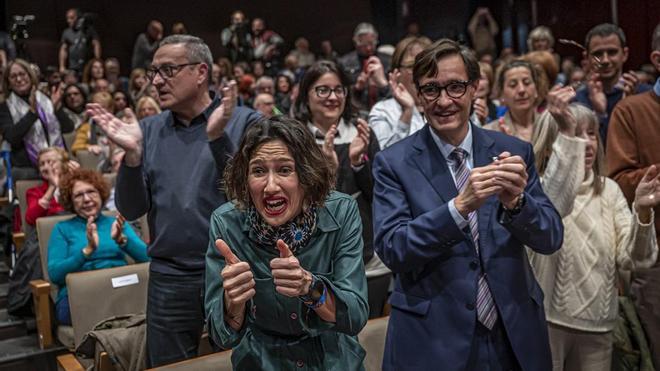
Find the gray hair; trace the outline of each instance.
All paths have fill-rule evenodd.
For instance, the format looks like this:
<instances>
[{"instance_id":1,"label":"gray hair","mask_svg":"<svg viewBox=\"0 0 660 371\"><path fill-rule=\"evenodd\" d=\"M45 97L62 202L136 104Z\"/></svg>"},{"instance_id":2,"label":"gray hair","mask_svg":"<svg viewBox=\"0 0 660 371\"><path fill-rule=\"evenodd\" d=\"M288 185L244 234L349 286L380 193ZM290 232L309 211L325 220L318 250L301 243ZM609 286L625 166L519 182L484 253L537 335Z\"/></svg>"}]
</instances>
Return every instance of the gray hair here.
<instances>
[{"instance_id":1,"label":"gray hair","mask_svg":"<svg viewBox=\"0 0 660 371\"><path fill-rule=\"evenodd\" d=\"M263 84L269 83L274 84L274 80L272 77L268 76L260 76L256 81L255 86L258 87L262 85Z\"/></svg>"},{"instance_id":2,"label":"gray hair","mask_svg":"<svg viewBox=\"0 0 660 371\"><path fill-rule=\"evenodd\" d=\"M201 38L192 35L176 34L165 37L159 44L159 48L168 45L182 44L186 47L188 62L193 63L199 62L206 64L208 71L208 82L211 84L213 59L211 52L208 46Z\"/></svg>"},{"instance_id":3,"label":"gray hair","mask_svg":"<svg viewBox=\"0 0 660 371\"><path fill-rule=\"evenodd\" d=\"M365 34L373 34L377 37L378 37L378 33L375 27L370 23L366 22L362 22L357 25L354 31L353 35L353 39L355 39L359 36Z\"/></svg>"}]
</instances>

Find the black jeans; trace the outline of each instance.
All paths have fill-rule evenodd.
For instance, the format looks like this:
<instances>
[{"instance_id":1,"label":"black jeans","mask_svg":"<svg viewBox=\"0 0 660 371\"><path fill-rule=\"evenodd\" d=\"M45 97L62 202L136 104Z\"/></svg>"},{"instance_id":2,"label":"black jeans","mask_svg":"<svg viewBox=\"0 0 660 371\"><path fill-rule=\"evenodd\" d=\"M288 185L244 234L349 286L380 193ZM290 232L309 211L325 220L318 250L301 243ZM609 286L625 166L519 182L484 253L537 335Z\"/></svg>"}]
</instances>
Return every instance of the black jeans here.
<instances>
[{"instance_id":1,"label":"black jeans","mask_svg":"<svg viewBox=\"0 0 660 371\"><path fill-rule=\"evenodd\" d=\"M205 319L204 310L204 290L205 278L203 273L188 275L171 275L150 271L148 291L147 316L147 368L155 367L176 362L197 356L199 344Z\"/></svg>"}]
</instances>

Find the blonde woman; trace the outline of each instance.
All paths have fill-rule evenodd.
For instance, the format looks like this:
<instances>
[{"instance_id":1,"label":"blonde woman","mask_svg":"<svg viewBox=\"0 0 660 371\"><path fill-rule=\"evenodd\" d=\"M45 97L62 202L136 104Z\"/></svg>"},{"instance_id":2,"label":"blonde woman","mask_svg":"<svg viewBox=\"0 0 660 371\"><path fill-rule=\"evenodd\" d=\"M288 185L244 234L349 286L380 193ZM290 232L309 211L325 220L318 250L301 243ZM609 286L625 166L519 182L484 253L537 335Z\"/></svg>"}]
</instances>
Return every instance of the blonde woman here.
<instances>
[{"instance_id":1,"label":"blonde woman","mask_svg":"<svg viewBox=\"0 0 660 371\"><path fill-rule=\"evenodd\" d=\"M161 109L158 103L155 99L150 96L145 95L138 100L136 106L136 113L138 120L142 120L143 118L161 113Z\"/></svg>"},{"instance_id":2,"label":"blonde woman","mask_svg":"<svg viewBox=\"0 0 660 371\"><path fill-rule=\"evenodd\" d=\"M618 313L617 290L617 272L651 267L657 261L658 247L655 239L654 216L652 208L660 204L660 173L654 164L650 167L636 189L632 212L628 208L627 202L617 183L605 176L604 156L598 129L599 124L596 115L585 106L573 105L569 109L578 123L579 136L587 141L583 164L585 170L571 213L563 218L564 228L564 244L558 252L547 257L532 253L530 259L538 281L545 294L544 304L548 323L554 370L610 370L612 355L612 333Z\"/></svg>"}]
</instances>

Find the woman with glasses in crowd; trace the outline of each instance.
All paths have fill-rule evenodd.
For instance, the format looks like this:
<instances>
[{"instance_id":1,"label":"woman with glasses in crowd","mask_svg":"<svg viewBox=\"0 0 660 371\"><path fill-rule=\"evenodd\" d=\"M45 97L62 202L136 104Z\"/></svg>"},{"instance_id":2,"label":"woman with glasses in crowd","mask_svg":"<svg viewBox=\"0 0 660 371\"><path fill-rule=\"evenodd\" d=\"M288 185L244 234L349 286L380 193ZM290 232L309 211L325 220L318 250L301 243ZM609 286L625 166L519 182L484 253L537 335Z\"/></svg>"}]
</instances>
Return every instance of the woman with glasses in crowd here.
<instances>
[{"instance_id":1,"label":"woman with glasses in crowd","mask_svg":"<svg viewBox=\"0 0 660 371\"><path fill-rule=\"evenodd\" d=\"M377 139L373 136L367 122L360 118L353 117L351 104L350 83L344 73L335 63L327 61L318 61L305 72L300 83L299 92L294 107L294 118L305 124L311 132L336 171L337 176L336 190L351 195L357 200L363 227L362 235L364 240L364 262L369 262L374 255L373 249L372 202L373 183L371 164L379 148Z\"/></svg>"},{"instance_id":2,"label":"woman with glasses in crowd","mask_svg":"<svg viewBox=\"0 0 660 371\"><path fill-rule=\"evenodd\" d=\"M38 85L37 75L28 63L21 59L16 59L8 64L3 80L3 91L9 93L6 100L0 104L0 133L11 146L11 153L12 175L14 180L27 179L40 179L38 168L38 155L41 150L51 146L64 147L62 133L67 133L73 131L74 125L62 108L62 97L63 89L58 85L54 87L50 98L36 89Z\"/></svg>"},{"instance_id":3,"label":"woman with glasses in crowd","mask_svg":"<svg viewBox=\"0 0 660 371\"><path fill-rule=\"evenodd\" d=\"M389 74L389 82L392 98L380 101L374 105L369 114L369 124L375 135L381 148L385 148L412 134L424 126L423 112L420 111L421 106L417 92L412 80L412 69L416 55L432 43L427 37L407 37L399 42L394 51L391 66L392 70Z\"/></svg>"},{"instance_id":4,"label":"woman with glasses in crowd","mask_svg":"<svg viewBox=\"0 0 660 371\"><path fill-rule=\"evenodd\" d=\"M56 317L60 323L70 325L71 321L65 276L70 273L123 266L127 264L126 259L127 254L137 262L148 262L146 245L136 234L120 215L115 218L103 215L101 210L109 196L109 186L100 173L85 169L77 169L62 178L59 183L60 193L59 201L64 209L76 215L71 219L59 222L55 225L48 243L48 273L51 281L59 287L56 303Z\"/></svg>"},{"instance_id":5,"label":"woman with glasses in crowd","mask_svg":"<svg viewBox=\"0 0 660 371\"><path fill-rule=\"evenodd\" d=\"M210 337L225 348L232 348L232 365L235 370L362 370L365 353L356 336L366 323L368 314L367 291L362 255L363 246L358 208L354 199L347 195L331 191L334 180L334 169L306 126L282 115L269 119L263 118L247 130L238 150L225 171L224 180L228 201L211 215L210 242L206 258L206 279L205 306Z\"/></svg>"}]
</instances>

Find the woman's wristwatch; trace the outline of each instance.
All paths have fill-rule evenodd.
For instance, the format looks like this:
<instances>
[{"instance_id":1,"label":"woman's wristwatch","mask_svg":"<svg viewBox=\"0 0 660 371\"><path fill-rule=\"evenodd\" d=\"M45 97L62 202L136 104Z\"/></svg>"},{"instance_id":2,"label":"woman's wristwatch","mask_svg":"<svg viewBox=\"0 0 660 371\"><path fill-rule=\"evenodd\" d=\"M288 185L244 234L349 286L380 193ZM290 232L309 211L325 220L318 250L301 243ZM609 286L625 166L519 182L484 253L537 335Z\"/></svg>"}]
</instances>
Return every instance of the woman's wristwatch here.
<instances>
[{"instance_id":1,"label":"woman's wristwatch","mask_svg":"<svg viewBox=\"0 0 660 371\"><path fill-rule=\"evenodd\" d=\"M312 280L307 294L299 296L299 299L307 306L312 309L318 308L324 304L326 300L327 293L327 289L325 283L315 275L311 274Z\"/></svg>"}]
</instances>

